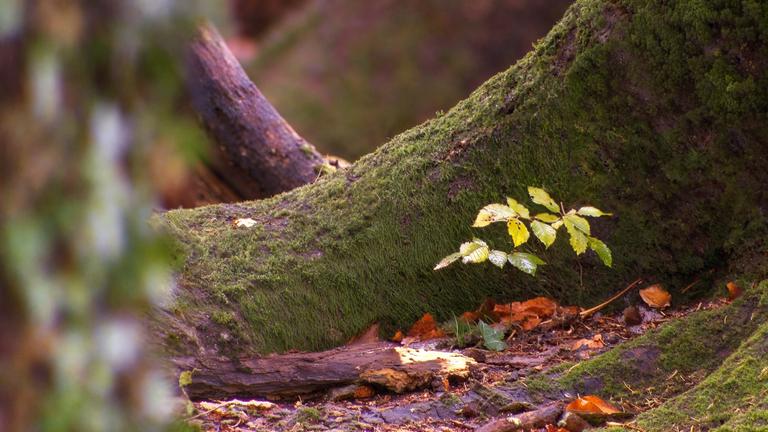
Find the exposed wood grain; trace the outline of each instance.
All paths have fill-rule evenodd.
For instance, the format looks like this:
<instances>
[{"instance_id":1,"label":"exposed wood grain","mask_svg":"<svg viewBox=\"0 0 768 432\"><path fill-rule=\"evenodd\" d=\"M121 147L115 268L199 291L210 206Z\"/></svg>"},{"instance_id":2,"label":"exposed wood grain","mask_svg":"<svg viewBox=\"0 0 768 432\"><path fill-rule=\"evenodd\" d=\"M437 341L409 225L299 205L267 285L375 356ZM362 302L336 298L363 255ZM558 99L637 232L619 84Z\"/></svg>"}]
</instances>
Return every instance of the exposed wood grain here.
<instances>
[{"instance_id":1,"label":"exposed wood grain","mask_svg":"<svg viewBox=\"0 0 768 432\"><path fill-rule=\"evenodd\" d=\"M227 358L175 359L178 369L193 371L191 384L184 388L191 399L218 399L238 397L290 396L309 394L340 386L356 383L369 384L395 392L409 391L428 386L435 380L449 379L458 380L466 379L469 375L469 367L475 363L473 359L459 354L406 348L389 343L382 342L347 346L323 352L309 353L294 353L257 358L242 358L234 361Z\"/></svg>"}]
</instances>

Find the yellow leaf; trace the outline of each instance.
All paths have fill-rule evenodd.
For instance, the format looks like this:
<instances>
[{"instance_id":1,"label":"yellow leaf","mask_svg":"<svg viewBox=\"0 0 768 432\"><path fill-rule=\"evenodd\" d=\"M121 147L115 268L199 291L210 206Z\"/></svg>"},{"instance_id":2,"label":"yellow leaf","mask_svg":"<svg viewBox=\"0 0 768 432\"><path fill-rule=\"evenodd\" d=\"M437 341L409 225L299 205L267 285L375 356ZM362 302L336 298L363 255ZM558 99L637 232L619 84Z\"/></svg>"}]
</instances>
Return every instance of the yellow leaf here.
<instances>
[{"instance_id":1,"label":"yellow leaf","mask_svg":"<svg viewBox=\"0 0 768 432\"><path fill-rule=\"evenodd\" d=\"M556 213L560 211L559 207L551 197L544 189L532 187L528 187L528 191L531 198L534 203L542 205L551 211Z\"/></svg>"},{"instance_id":2,"label":"yellow leaf","mask_svg":"<svg viewBox=\"0 0 768 432\"><path fill-rule=\"evenodd\" d=\"M511 198L507 197L507 202L509 207L517 213L521 218L526 219L530 219L530 214L528 209L523 205L519 203L515 200Z\"/></svg>"},{"instance_id":3,"label":"yellow leaf","mask_svg":"<svg viewBox=\"0 0 768 432\"><path fill-rule=\"evenodd\" d=\"M510 219L508 222L508 233L512 238L515 248L527 242L530 236L530 234L526 226L518 219Z\"/></svg>"},{"instance_id":4,"label":"yellow leaf","mask_svg":"<svg viewBox=\"0 0 768 432\"><path fill-rule=\"evenodd\" d=\"M494 222L505 221L517 215L515 211L508 206L501 204L489 204L480 210L472 227L484 227Z\"/></svg>"}]
</instances>

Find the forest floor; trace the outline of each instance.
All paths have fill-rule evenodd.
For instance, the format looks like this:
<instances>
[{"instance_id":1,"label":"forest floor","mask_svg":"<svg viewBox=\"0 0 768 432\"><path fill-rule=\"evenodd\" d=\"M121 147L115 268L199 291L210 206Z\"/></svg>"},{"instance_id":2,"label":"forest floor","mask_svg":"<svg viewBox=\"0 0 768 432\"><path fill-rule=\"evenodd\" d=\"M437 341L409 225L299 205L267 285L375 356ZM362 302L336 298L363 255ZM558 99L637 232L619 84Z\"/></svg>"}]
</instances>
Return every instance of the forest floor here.
<instances>
[{"instance_id":1,"label":"forest floor","mask_svg":"<svg viewBox=\"0 0 768 432\"><path fill-rule=\"evenodd\" d=\"M472 347L456 348L456 337L444 337L420 341L414 337L391 345L407 344L409 348L458 353L475 360L468 378L462 382L433 382L431 388L399 394L368 386L352 386L350 391L330 392L319 398L303 400L247 401L239 400L195 402L191 421L205 431L310 431L323 430L346 431L470 431L486 425L484 430L506 430L490 425L495 420L522 412L535 413L545 403L510 402L504 398L494 401L494 388L505 383L526 382L525 378L534 375L541 376L551 368L580 362L598 355L623 342L634 338L671 320L679 319L695 311L721 307L727 300L714 300L662 311L639 305L611 314L598 313L586 319L578 319L560 327L537 326L528 331L513 332L506 340L507 348L498 352L484 349L482 340ZM597 421L615 420L624 422L630 430L632 416L659 405L661 401L650 392L641 404L618 400L606 401L620 411L617 415L605 416ZM568 432L582 429L583 423L560 428L541 419L539 427L530 430ZM571 402L582 395L562 394L565 403Z\"/></svg>"}]
</instances>

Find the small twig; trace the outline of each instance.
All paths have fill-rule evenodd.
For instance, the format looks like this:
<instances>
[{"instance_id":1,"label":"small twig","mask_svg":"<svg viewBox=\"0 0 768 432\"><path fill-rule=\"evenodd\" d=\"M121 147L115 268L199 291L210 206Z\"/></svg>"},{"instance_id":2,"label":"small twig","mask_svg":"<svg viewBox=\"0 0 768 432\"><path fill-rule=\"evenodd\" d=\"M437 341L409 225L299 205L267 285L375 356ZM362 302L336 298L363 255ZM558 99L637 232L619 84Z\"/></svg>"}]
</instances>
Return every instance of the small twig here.
<instances>
[{"instance_id":1,"label":"small twig","mask_svg":"<svg viewBox=\"0 0 768 432\"><path fill-rule=\"evenodd\" d=\"M701 279L698 279L698 278L685 287L680 291L681 293L685 293L697 284L699 283Z\"/></svg>"},{"instance_id":2,"label":"small twig","mask_svg":"<svg viewBox=\"0 0 768 432\"><path fill-rule=\"evenodd\" d=\"M639 278L633 282L621 291L616 294L607 300L600 304L591 308L584 310L579 313L579 317L583 319L588 317L601 310L611 303L619 298L642 282L642 278Z\"/></svg>"},{"instance_id":3,"label":"small twig","mask_svg":"<svg viewBox=\"0 0 768 432\"><path fill-rule=\"evenodd\" d=\"M213 408L210 409L204 412L199 413L193 416L186 419L187 421L195 419L201 417L205 416L219 409L235 403L235 399L230 401L222 402Z\"/></svg>"}]
</instances>

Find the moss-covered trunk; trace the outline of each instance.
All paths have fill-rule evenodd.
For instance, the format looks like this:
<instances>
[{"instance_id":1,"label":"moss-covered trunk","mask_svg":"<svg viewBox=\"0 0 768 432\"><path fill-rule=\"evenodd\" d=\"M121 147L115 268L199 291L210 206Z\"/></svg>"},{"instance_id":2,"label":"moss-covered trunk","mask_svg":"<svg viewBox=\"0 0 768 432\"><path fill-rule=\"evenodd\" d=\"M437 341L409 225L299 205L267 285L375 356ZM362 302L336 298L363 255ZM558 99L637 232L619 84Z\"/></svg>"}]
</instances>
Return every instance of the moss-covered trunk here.
<instances>
[{"instance_id":1,"label":"moss-covered trunk","mask_svg":"<svg viewBox=\"0 0 768 432\"><path fill-rule=\"evenodd\" d=\"M180 274L178 296L163 328L167 347L182 353L202 349L226 354L324 348L341 343L376 321L386 330L407 325L427 310L442 319L474 307L486 297L506 300L544 294L569 302L585 303L612 292L638 276L655 277L673 288L712 268L754 277L765 275L768 166L768 5L754 0L679 1L582 0L569 9L562 21L520 62L488 81L451 111L398 136L348 169L318 179L315 183L266 200L169 212L162 216L185 258ZM595 223L593 228L614 250L614 269L603 268L594 256L572 257L562 239L548 251L534 249L550 263L534 278L511 269L502 271L488 266L456 266L440 272L430 270L438 260L475 234L469 226L478 208L507 196L525 198L527 185L543 186L567 205L591 203L618 215ZM482 232L498 249L509 247L503 231ZM253 228L234 228L232 220L251 217L259 223Z\"/></svg>"}]
</instances>

